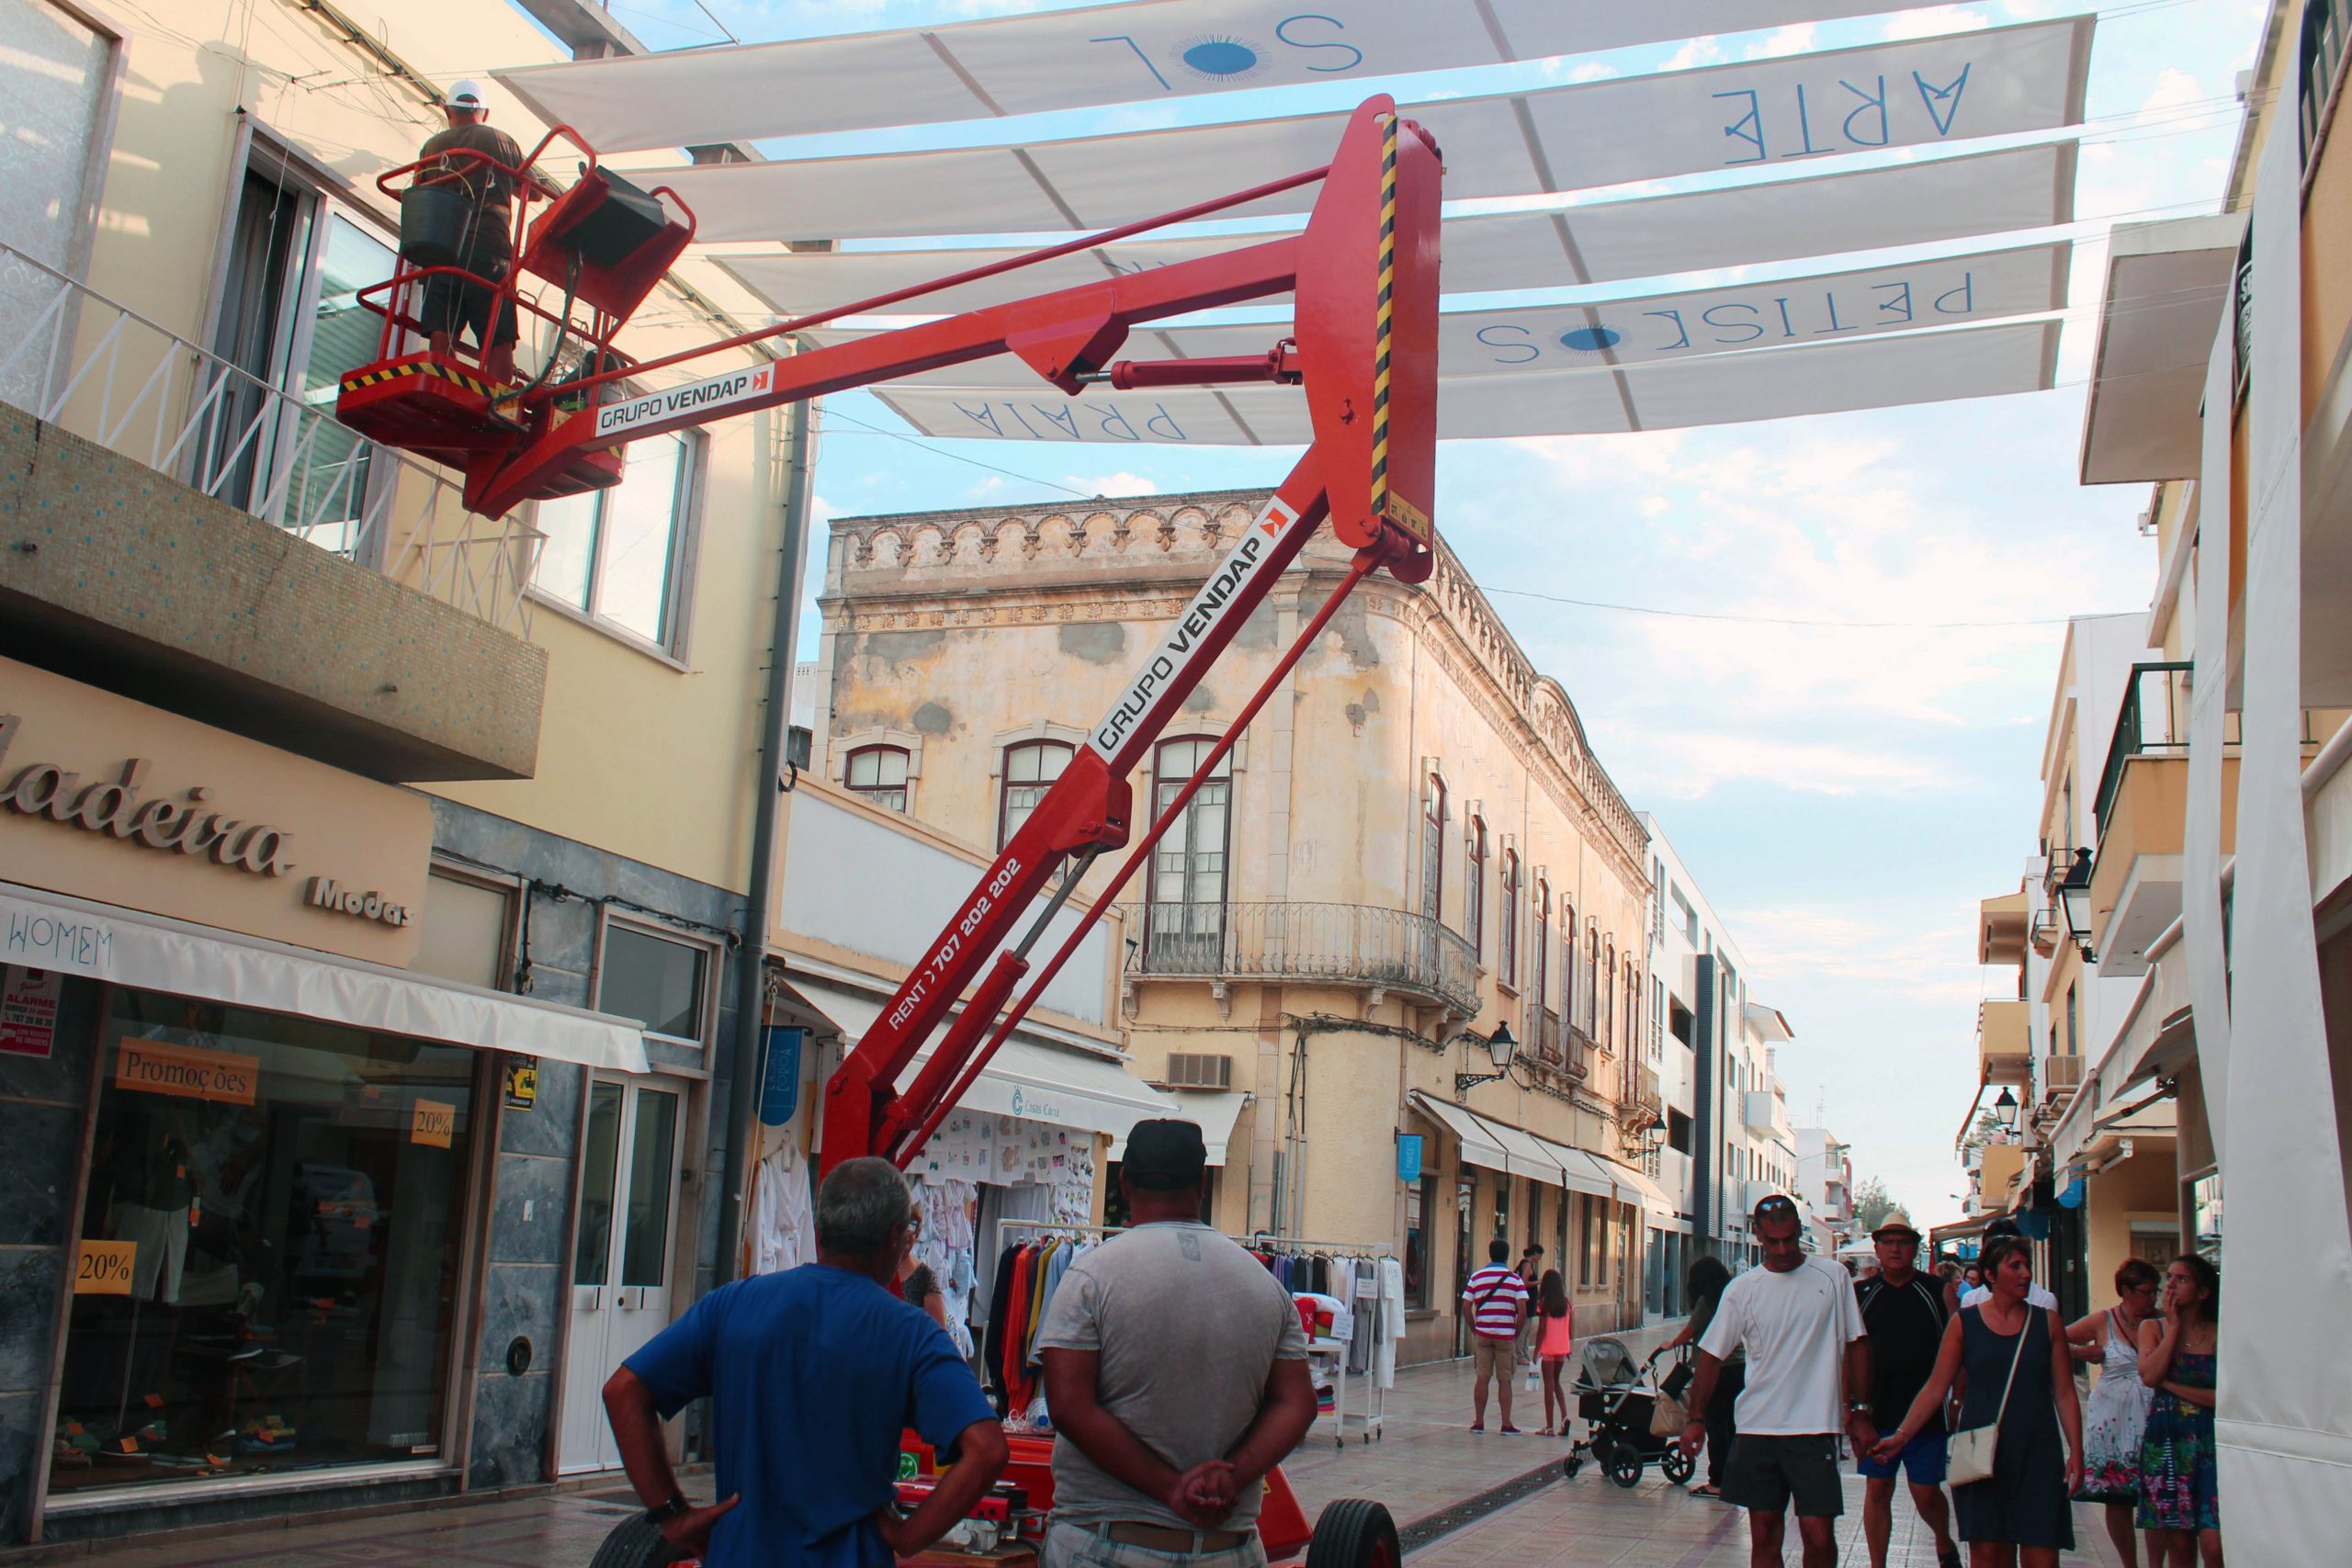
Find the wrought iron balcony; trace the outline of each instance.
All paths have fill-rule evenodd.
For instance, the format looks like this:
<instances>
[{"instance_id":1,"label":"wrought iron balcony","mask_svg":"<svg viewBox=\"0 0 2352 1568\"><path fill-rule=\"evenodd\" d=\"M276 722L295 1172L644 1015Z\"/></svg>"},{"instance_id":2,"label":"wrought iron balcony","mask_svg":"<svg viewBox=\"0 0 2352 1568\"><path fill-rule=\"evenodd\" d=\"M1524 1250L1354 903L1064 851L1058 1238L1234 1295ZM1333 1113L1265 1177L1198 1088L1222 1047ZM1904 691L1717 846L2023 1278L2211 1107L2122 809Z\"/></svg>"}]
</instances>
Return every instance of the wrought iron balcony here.
<instances>
[{"instance_id":1,"label":"wrought iron balcony","mask_svg":"<svg viewBox=\"0 0 2352 1568\"><path fill-rule=\"evenodd\" d=\"M1283 901L1222 904L1152 903L1128 907L1129 930L1136 934L1127 963L1131 976L1291 982L1409 993L1471 1018L1479 1010L1476 954L1466 940L1429 917L1393 908L1339 903Z\"/></svg>"},{"instance_id":2,"label":"wrought iron balcony","mask_svg":"<svg viewBox=\"0 0 2352 1568\"><path fill-rule=\"evenodd\" d=\"M0 243L0 400L300 538L503 630L527 637L531 607L527 593L542 536L522 513L493 522L466 512L457 478L362 436L333 417L335 383L295 392L261 378L29 256Z\"/></svg>"}]
</instances>

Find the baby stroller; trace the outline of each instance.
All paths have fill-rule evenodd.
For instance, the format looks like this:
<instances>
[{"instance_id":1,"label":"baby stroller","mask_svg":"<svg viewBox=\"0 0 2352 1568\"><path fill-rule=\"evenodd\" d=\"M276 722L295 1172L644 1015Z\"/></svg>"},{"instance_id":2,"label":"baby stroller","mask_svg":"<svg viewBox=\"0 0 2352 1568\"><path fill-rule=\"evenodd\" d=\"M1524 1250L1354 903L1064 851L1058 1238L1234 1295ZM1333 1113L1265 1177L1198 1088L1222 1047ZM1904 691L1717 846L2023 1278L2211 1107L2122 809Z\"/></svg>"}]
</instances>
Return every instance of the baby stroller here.
<instances>
[{"instance_id":1,"label":"baby stroller","mask_svg":"<svg viewBox=\"0 0 2352 1568\"><path fill-rule=\"evenodd\" d=\"M1600 1337L1587 1342L1574 1384L1578 1413L1590 1426L1588 1438L1574 1443L1563 1467L1566 1477L1576 1477L1589 1451L1604 1473L1622 1487L1636 1486L1647 1463L1656 1462L1668 1480L1679 1485L1693 1474L1694 1460L1682 1452L1676 1438L1653 1436L1652 1420L1662 1393L1651 1375L1662 1350L1637 1364L1621 1340Z\"/></svg>"}]
</instances>

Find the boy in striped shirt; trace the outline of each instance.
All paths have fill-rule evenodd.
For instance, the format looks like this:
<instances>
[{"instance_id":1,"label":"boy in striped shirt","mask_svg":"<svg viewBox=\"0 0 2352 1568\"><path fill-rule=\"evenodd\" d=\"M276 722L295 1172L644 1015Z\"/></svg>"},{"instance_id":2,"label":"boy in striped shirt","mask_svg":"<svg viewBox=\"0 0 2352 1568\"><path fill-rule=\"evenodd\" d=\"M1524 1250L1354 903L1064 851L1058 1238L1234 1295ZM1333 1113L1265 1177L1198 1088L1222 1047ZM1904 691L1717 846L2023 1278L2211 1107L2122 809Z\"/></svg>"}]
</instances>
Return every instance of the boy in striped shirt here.
<instances>
[{"instance_id":1,"label":"boy in striped shirt","mask_svg":"<svg viewBox=\"0 0 2352 1568\"><path fill-rule=\"evenodd\" d=\"M1526 1282L1508 1265L1509 1243L1500 1237L1489 1243L1489 1265L1472 1274L1462 1293L1471 1319L1476 1371L1473 1432L1484 1432L1489 1380L1498 1383L1500 1430L1505 1435L1521 1435L1511 1422L1512 1376L1517 1336L1530 1302Z\"/></svg>"}]
</instances>

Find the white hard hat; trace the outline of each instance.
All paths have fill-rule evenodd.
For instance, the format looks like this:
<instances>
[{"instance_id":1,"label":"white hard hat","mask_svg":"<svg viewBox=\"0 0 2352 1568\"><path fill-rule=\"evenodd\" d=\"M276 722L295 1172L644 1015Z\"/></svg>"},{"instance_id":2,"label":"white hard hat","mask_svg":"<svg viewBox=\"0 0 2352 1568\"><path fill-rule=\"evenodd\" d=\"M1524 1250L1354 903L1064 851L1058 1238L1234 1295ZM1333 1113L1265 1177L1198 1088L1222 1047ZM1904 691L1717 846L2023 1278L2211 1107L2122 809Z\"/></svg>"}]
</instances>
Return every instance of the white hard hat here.
<instances>
[{"instance_id":1,"label":"white hard hat","mask_svg":"<svg viewBox=\"0 0 2352 1568\"><path fill-rule=\"evenodd\" d=\"M481 87L472 80L461 80L455 84L449 94L447 101L451 107L465 108L480 108L485 106Z\"/></svg>"}]
</instances>

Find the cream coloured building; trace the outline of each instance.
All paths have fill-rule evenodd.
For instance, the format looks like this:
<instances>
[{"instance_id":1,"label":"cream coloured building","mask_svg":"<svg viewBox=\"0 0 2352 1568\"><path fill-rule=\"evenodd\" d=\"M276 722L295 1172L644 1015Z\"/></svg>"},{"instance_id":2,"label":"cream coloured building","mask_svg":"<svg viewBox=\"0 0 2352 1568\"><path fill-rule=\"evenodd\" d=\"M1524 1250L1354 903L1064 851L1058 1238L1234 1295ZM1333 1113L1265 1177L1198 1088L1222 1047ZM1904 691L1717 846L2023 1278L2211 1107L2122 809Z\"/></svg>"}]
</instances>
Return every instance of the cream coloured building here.
<instances>
[{"instance_id":1,"label":"cream coloured building","mask_svg":"<svg viewBox=\"0 0 2352 1568\"><path fill-rule=\"evenodd\" d=\"M417 0L345 23L334 7L193 3L156 10L0 0L7 179L0 184L0 435L10 454L3 511L44 524L0 557L0 719L7 775L137 776L150 806L185 790L286 837L284 878L17 812L0 813L0 903L10 1008L47 1021L0 1055L0 1096L26 1179L0 1212L0 1247L31 1270L0 1337L0 1547L535 1483L614 1461L594 1392L621 1358L692 1302L716 1264L725 1123L715 1116L738 1041L739 953L767 924L748 919L762 710L788 499L789 418L755 415L633 446L619 488L482 520L463 511L452 473L371 442L333 420L338 379L379 353L364 293L391 274L399 204L376 180L415 158L455 81L507 63L637 48L601 6ZM742 295L691 257L661 284L620 346L640 359L729 334ZM130 1056L160 1049L215 1092L168 1097L141 1086ZM80 1254L119 1263L119 1291L60 1292ZM493 85L491 117L529 150L546 131Z\"/></svg>"},{"instance_id":2,"label":"cream coloured building","mask_svg":"<svg viewBox=\"0 0 2352 1568\"><path fill-rule=\"evenodd\" d=\"M1590 750L1566 692L1533 668L1449 553L1423 587L1375 577L1362 586L1157 849L1144 874L1115 896L1127 915L1121 1017L1136 1072L1179 1095L1222 1147L1212 1216L1227 1233L1299 1238L1320 1248L1388 1248L1406 1260L1413 1309L1406 1360L1453 1354L1460 1280L1498 1235L1566 1263L1584 1332L1640 1321L1643 1209L1675 1209L1645 1171L1658 1101L1634 1043L1645 1039L1647 836ZM834 519L824 590L818 751L827 779L990 851L1017 826L1263 495L1220 491L1153 500ZM1309 548L1194 695L1136 780L1138 819L1173 796L1339 577L1346 558L1328 540ZM1457 1077L1495 1073L1486 1041L1503 1024L1522 1045L1506 1076L1456 1089ZM1080 886L1100 897L1111 856Z\"/></svg>"}]
</instances>

